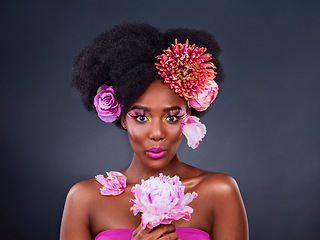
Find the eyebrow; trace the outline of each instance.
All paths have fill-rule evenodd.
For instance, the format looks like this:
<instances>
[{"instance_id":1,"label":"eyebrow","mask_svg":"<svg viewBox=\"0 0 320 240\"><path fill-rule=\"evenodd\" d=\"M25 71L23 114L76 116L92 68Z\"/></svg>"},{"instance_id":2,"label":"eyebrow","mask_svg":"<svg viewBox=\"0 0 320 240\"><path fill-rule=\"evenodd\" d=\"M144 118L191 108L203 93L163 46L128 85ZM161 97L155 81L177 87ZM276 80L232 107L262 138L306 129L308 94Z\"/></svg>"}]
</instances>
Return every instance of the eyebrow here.
<instances>
[{"instance_id":1,"label":"eyebrow","mask_svg":"<svg viewBox=\"0 0 320 240\"><path fill-rule=\"evenodd\" d=\"M129 110L131 111L137 109L146 110L144 111L150 112L150 108L142 106L136 105L135 105Z\"/></svg>"},{"instance_id":2,"label":"eyebrow","mask_svg":"<svg viewBox=\"0 0 320 240\"><path fill-rule=\"evenodd\" d=\"M173 106L171 107L166 108L165 107L164 112L167 112L171 110L182 110L182 108L178 106Z\"/></svg>"},{"instance_id":3,"label":"eyebrow","mask_svg":"<svg viewBox=\"0 0 320 240\"><path fill-rule=\"evenodd\" d=\"M138 105L134 105L131 109L130 111L137 109L140 109L145 111L148 112L152 111L150 109L150 108ZM179 106L173 106L171 107L166 108L162 111L165 112L169 112L171 110L181 110L183 109Z\"/></svg>"}]
</instances>

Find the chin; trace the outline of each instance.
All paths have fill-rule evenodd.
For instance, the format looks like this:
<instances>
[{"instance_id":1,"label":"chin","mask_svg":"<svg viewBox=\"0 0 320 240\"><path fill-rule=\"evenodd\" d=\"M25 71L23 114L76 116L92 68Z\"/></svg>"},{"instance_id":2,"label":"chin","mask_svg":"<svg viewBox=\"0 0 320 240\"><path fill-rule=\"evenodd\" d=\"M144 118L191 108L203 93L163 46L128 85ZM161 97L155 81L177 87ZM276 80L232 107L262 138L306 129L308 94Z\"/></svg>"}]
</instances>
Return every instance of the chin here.
<instances>
[{"instance_id":1,"label":"chin","mask_svg":"<svg viewBox=\"0 0 320 240\"><path fill-rule=\"evenodd\" d=\"M164 169L170 165L177 155L175 153L174 155L169 157L170 159L165 155L163 157L155 159L148 157L148 164L151 170L152 169L154 171L160 171Z\"/></svg>"}]
</instances>

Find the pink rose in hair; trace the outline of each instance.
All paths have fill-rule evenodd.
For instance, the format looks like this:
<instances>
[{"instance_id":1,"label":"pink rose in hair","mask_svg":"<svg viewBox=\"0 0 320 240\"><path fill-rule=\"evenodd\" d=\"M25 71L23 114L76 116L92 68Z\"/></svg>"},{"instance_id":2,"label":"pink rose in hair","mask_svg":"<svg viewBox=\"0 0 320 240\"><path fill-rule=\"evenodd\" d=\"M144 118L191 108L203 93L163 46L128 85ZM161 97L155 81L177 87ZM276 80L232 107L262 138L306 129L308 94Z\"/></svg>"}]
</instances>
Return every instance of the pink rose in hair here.
<instances>
[{"instance_id":1,"label":"pink rose in hair","mask_svg":"<svg viewBox=\"0 0 320 240\"><path fill-rule=\"evenodd\" d=\"M121 107L119 103L115 100L114 95L114 90L112 86L108 86L104 84L98 89L98 92L94 99L94 105L100 119L105 122L112 122L116 120L116 118L120 116L121 111Z\"/></svg>"},{"instance_id":2,"label":"pink rose in hair","mask_svg":"<svg viewBox=\"0 0 320 240\"><path fill-rule=\"evenodd\" d=\"M181 124L181 128L182 132L186 137L188 146L194 149L198 147L199 143L204 137L206 133L206 129L205 125L200 122L198 117L186 115L183 119Z\"/></svg>"},{"instance_id":3,"label":"pink rose in hair","mask_svg":"<svg viewBox=\"0 0 320 240\"><path fill-rule=\"evenodd\" d=\"M172 177L166 176L164 176L161 172L159 177L150 177L147 181L142 180L141 185L137 184L131 190L135 197L136 198L129 201L134 204L130 209L135 216L141 211L141 223L143 230L146 227L153 228L161 224L170 224L173 220L177 220L181 219L190 220L193 209L187 205L197 196L196 192L184 194L185 188L177 176Z\"/></svg>"},{"instance_id":4,"label":"pink rose in hair","mask_svg":"<svg viewBox=\"0 0 320 240\"><path fill-rule=\"evenodd\" d=\"M219 89L217 84L213 79L206 87L201 94L199 92L197 98L189 100L189 105L193 108L198 111L202 111L206 110L215 99L218 93L218 91Z\"/></svg>"}]
</instances>

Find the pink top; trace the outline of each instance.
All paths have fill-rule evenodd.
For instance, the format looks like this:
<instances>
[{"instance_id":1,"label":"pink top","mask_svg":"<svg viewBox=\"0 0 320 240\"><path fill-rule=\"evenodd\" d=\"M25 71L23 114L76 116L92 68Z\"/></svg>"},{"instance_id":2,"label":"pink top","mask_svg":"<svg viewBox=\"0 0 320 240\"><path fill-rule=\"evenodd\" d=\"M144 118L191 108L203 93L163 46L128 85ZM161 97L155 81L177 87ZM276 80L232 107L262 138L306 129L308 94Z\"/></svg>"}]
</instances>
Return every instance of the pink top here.
<instances>
[{"instance_id":1,"label":"pink top","mask_svg":"<svg viewBox=\"0 0 320 240\"><path fill-rule=\"evenodd\" d=\"M112 230L107 230L99 233L95 238L95 240L129 240L132 238L132 234L135 229L110 229ZM175 231L179 234L179 238L181 238L184 240L196 240L194 239L201 240L210 240L210 235L207 233L201 230L193 228L181 227L177 227Z\"/></svg>"}]
</instances>

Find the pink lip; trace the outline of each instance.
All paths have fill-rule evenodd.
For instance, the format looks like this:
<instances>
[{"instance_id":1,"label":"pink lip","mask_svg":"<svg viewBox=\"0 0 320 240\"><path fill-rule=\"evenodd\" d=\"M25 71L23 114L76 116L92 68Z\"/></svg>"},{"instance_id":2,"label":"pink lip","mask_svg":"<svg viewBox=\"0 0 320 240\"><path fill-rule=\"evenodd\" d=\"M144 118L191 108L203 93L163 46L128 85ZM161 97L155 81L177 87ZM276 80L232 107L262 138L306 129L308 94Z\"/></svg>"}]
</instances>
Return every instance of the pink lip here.
<instances>
[{"instance_id":1,"label":"pink lip","mask_svg":"<svg viewBox=\"0 0 320 240\"><path fill-rule=\"evenodd\" d=\"M148 156L154 159L156 159L160 158L165 154L166 150L166 149L160 147L158 148L151 148L147 150L147 154L150 155Z\"/></svg>"}]
</instances>

